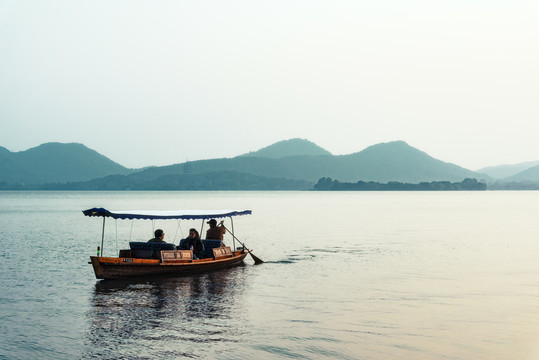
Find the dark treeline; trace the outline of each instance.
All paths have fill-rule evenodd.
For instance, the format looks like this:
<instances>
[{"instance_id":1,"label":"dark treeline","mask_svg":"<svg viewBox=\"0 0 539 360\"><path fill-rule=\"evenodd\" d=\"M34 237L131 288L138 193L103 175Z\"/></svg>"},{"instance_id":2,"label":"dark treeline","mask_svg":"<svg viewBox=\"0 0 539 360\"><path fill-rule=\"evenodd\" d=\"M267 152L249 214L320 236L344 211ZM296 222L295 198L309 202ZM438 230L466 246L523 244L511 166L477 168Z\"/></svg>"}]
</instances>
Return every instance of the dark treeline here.
<instances>
[{"instance_id":1,"label":"dark treeline","mask_svg":"<svg viewBox=\"0 0 539 360\"><path fill-rule=\"evenodd\" d=\"M423 182L416 184L397 182L380 183L371 181L371 182L358 181L357 183L340 182L327 177L319 179L313 190L322 191L454 191L487 190L487 184L480 182L475 179L467 178L460 182L452 183L448 181L443 181Z\"/></svg>"},{"instance_id":2,"label":"dark treeline","mask_svg":"<svg viewBox=\"0 0 539 360\"><path fill-rule=\"evenodd\" d=\"M5 182L0 182L0 190L91 190L110 191L137 190L162 190L173 191L232 190L236 191L251 190L311 190L314 183L301 180L264 177L232 171L197 174L186 174L166 175L155 178L132 175L113 175L102 178L79 182L36 184L9 184Z\"/></svg>"},{"instance_id":3,"label":"dark treeline","mask_svg":"<svg viewBox=\"0 0 539 360\"><path fill-rule=\"evenodd\" d=\"M55 183L41 184L19 183L14 184L0 181L0 190L124 190L232 190L236 191L253 190L299 190L336 191L431 191L510 190L539 190L539 182L499 182L488 185L475 179L468 178L460 182L439 181L423 182L416 184L393 181L387 183L358 181L357 183L341 182L328 177L320 178L314 188L312 182L282 178L269 178L231 171L197 174L166 175L155 178L146 178L142 176L126 175L112 175L107 177L80 182Z\"/></svg>"},{"instance_id":4,"label":"dark treeline","mask_svg":"<svg viewBox=\"0 0 539 360\"><path fill-rule=\"evenodd\" d=\"M499 181L488 185L488 190L539 190L539 182L530 181L514 182L507 182Z\"/></svg>"}]
</instances>

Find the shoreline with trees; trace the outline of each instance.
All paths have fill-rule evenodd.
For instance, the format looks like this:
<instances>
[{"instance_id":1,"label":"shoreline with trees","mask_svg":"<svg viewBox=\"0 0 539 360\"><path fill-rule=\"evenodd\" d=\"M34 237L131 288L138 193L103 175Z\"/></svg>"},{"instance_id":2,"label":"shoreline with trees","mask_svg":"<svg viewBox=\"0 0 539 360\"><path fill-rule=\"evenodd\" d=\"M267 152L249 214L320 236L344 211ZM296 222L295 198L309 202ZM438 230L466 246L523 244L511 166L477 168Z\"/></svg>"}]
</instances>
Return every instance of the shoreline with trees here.
<instances>
[{"instance_id":1,"label":"shoreline with trees","mask_svg":"<svg viewBox=\"0 0 539 360\"><path fill-rule=\"evenodd\" d=\"M345 182L341 182L328 177L320 178L314 188L315 191L482 191L487 190L487 185L472 178L467 178L460 182L439 181L425 182L421 182L417 184L398 182L394 181L386 183L359 181L355 183Z\"/></svg>"}]
</instances>

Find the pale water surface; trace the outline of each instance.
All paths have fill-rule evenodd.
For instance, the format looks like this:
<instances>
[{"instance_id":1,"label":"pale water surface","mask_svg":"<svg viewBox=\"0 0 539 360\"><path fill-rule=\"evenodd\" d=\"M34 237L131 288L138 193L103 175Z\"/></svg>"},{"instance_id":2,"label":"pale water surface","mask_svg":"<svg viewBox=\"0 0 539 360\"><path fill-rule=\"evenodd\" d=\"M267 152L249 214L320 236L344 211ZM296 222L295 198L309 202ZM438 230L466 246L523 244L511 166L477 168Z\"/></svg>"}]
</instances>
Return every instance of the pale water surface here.
<instances>
[{"instance_id":1,"label":"pale water surface","mask_svg":"<svg viewBox=\"0 0 539 360\"><path fill-rule=\"evenodd\" d=\"M0 192L0 359L93 359L214 358L227 359L539 359L539 192ZM81 210L96 206L112 209L215 209L230 208L253 209L253 215L235 218L236 235L267 263L256 267L249 257L243 267L193 277L120 281L97 281L87 260L101 242L102 219L83 217ZM195 222L161 222L108 220L104 255L113 255L131 240L146 240L152 237L152 226L164 228L167 240L177 242Z\"/></svg>"}]
</instances>

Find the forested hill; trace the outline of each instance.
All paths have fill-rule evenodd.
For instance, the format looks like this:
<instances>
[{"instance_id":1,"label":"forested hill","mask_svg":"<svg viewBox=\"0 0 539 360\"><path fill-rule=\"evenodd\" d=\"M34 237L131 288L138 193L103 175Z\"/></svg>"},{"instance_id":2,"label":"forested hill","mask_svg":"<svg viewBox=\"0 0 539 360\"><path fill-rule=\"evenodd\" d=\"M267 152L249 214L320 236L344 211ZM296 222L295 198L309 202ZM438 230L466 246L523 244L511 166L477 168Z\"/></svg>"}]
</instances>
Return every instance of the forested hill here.
<instances>
[{"instance_id":1,"label":"forested hill","mask_svg":"<svg viewBox=\"0 0 539 360\"><path fill-rule=\"evenodd\" d=\"M284 140L263 148L257 151L247 153L241 156L269 158L275 159L293 156L309 156L328 155L332 155L330 152L307 140L295 138L295 139Z\"/></svg>"},{"instance_id":2,"label":"forested hill","mask_svg":"<svg viewBox=\"0 0 539 360\"><path fill-rule=\"evenodd\" d=\"M48 143L20 152L12 152L0 146L0 183L15 184L40 184L54 182L82 181L114 174L127 174L133 171L118 164L81 144L75 143Z\"/></svg>"},{"instance_id":3,"label":"forested hill","mask_svg":"<svg viewBox=\"0 0 539 360\"><path fill-rule=\"evenodd\" d=\"M254 152L236 157L195 161L134 171L121 166L81 144L45 144L25 152L15 153L0 149L0 167L1 171L0 188L33 188L24 184L48 184L40 188L61 189L98 189L193 190L275 190L279 189L294 190L312 189L320 178L329 177L342 182L353 182L362 181L415 183L437 181L459 182L466 178L484 179L482 175L452 164L438 160L402 141L398 141L374 145L354 154L335 156L310 141L301 139L292 139L279 142Z\"/></svg>"},{"instance_id":4,"label":"forested hill","mask_svg":"<svg viewBox=\"0 0 539 360\"><path fill-rule=\"evenodd\" d=\"M248 156L240 156L228 159L215 159L198 161L161 168L147 169L145 176L151 176L158 173L182 173L186 168L191 174L228 170L269 177L282 177L309 181L314 183L323 177L329 177L343 181L378 181L382 182L397 181L416 183L424 181L461 181L466 178L474 178L481 179L485 176L452 164L435 159L425 153L414 148L402 141L395 141L371 146L360 152L348 155L335 156L331 155L299 155L276 158L272 158Z\"/></svg>"}]
</instances>

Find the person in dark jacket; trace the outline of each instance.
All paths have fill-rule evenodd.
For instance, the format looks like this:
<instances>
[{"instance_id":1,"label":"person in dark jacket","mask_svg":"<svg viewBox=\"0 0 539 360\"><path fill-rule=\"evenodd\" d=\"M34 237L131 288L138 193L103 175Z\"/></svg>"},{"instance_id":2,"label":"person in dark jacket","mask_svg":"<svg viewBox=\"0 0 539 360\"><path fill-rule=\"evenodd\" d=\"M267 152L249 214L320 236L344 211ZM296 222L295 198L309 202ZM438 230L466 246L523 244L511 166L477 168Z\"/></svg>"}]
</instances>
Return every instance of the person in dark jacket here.
<instances>
[{"instance_id":1,"label":"person in dark jacket","mask_svg":"<svg viewBox=\"0 0 539 360\"><path fill-rule=\"evenodd\" d=\"M148 242L165 243L167 242L165 241L164 240L164 235L165 235L162 229L156 229L154 233L155 237L152 239L148 240Z\"/></svg>"},{"instance_id":2,"label":"person in dark jacket","mask_svg":"<svg viewBox=\"0 0 539 360\"><path fill-rule=\"evenodd\" d=\"M193 250L194 258L196 259L200 259L204 257L204 245L201 240L199 234L197 230L192 227L189 231L189 236L185 239L181 240L179 247L180 250Z\"/></svg>"}]
</instances>

